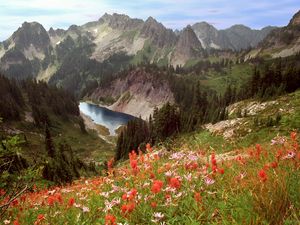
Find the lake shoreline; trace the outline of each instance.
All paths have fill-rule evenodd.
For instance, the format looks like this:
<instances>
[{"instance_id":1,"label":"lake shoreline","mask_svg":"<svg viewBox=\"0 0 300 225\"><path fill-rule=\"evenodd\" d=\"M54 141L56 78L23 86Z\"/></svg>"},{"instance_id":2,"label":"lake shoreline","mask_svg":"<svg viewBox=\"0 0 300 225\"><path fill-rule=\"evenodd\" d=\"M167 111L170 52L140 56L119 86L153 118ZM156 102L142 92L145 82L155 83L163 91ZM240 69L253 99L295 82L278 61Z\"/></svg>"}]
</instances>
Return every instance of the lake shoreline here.
<instances>
[{"instance_id":1,"label":"lake shoreline","mask_svg":"<svg viewBox=\"0 0 300 225\"><path fill-rule=\"evenodd\" d=\"M81 101L79 105L80 110L81 114L84 114L87 125L88 126L95 130L100 130L101 135L112 136L117 136L120 129L120 127L122 127L127 124L127 122L134 119L135 117L131 115L125 113L119 112L114 111L107 108L94 103L92 103L89 101Z\"/></svg>"}]
</instances>

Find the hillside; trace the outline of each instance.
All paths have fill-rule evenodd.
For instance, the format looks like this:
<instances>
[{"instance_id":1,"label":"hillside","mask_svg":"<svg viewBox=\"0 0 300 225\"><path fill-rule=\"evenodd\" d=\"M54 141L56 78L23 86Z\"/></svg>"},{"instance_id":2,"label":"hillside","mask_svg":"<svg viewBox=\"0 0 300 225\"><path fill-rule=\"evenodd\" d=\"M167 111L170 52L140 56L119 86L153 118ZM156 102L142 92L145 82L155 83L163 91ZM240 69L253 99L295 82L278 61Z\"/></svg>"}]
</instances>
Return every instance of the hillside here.
<instances>
[{"instance_id":1,"label":"hillside","mask_svg":"<svg viewBox=\"0 0 300 225\"><path fill-rule=\"evenodd\" d=\"M113 155L113 145L101 139L95 131L90 130L85 127L84 120L80 117L78 103L73 96L63 90L51 87L44 83L39 83L32 81L27 81L17 82L0 76L1 86L0 113L1 157L1 163L6 161L6 157L11 158L14 154L7 156L11 146L17 145L13 149L17 151L17 158L22 159L23 163L19 169L38 166L42 168L47 158L47 140L51 140L51 148L58 150L65 149L62 151L71 153L76 158L85 162L92 163L96 162L101 165L108 157ZM2 167L1 172L1 179L3 182L3 173L6 167ZM16 166L19 160L12 159ZM15 140L9 145L9 140Z\"/></svg>"},{"instance_id":2,"label":"hillside","mask_svg":"<svg viewBox=\"0 0 300 225\"><path fill-rule=\"evenodd\" d=\"M253 58L258 56L261 57L277 58L282 57L287 57L293 55L298 54L300 50L300 24L299 20L300 16L300 11L298 11L293 17L290 21L288 25L284 27L275 29L269 33L266 37L257 47L257 48L251 51L246 55L246 59L249 58Z\"/></svg>"},{"instance_id":3,"label":"hillside","mask_svg":"<svg viewBox=\"0 0 300 225\"><path fill-rule=\"evenodd\" d=\"M298 135L295 131L289 137L277 136L273 143L259 144L245 148L240 148L225 154L220 154L221 146L207 149L202 147L200 143L199 148L190 148L183 145L179 149L152 148L148 145L146 154L130 154L130 162L125 162L115 168L110 161L108 176L90 179L80 180L69 186L52 188L48 190L36 190L30 193L24 193L18 198L14 200L4 219L5 223L40 224L46 223L53 224L118 224L155 224L159 223L174 224L205 224L217 223L276 224L288 223L299 224L299 198L299 172L300 154L298 144ZM7 201L2 200L2 205Z\"/></svg>"},{"instance_id":4,"label":"hillside","mask_svg":"<svg viewBox=\"0 0 300 225\"><path fill-rule=\"evenodd\" d=\"M200 60L205 58L210 54L210 50L214 50L214 54L220 50L228 51L230 53L256 46L273 28L266 28L259 31L243 26L235 26L222 31L218 31L210 25L210 30L198 24L184 28L177 36L172 30L167 28L150 16L146 21L119 14L105 14L99 20L87 23L81 26L73 25L66 30L50 28L47 32L39 22L24 22L20 28L14 32L12 36L0 44L0 69L6 76L23 79L30 77L46 81L73 92L80 96L84 90L96 82L101 83L103 79L133 64L148 62L164 65L183 66L191 60ZM217 34L209 31L214 30Z\"/></svg>"},{"instance_id":5,"label":"hillside","mask_svg":"<svg viewBox=\"0 0 300 225\"><path fill-rule=\"evenodd\" d=\"M125 76L118 77L108 84L103 87L99 87L92 92L87 98L97 103L98 102L102 104L108 104L107 100L111 99L110 105L107 107L112 110L122 112L146 119L153 111L155 107L159 107L168 102L174 103L174 97L169 84L164 76L167 76L165 72L157 70L153 72L150 68L148 72L146 68L141 67L133 70L125 71Z\"/></svg>"}]
</instances>

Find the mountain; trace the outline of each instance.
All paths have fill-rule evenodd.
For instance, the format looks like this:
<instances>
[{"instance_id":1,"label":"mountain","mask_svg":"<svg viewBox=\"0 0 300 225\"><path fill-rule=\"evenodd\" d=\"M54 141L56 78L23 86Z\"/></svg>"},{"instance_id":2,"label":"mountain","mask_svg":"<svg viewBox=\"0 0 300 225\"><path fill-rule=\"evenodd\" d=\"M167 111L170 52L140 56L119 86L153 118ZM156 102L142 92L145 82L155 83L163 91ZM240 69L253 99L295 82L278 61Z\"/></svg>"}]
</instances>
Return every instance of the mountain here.
<instances>
[{"instance_id":1,"label":"mountain","mask_svg":"<svg viewBox=\"0 0 300 225\"><path fill-rule=\"evenodd\" d=\"M293 17L290 21L288 25L284 27L272 30L260 44L245 57L247 58L252 58L257 56L274 58L291 56L296 54L300 52L300 11L298 11Z\"/></svg>"},{"instance_id":2,"label":"mountain","mask_svg":"<svg viewBox=\"0 0 300 225\"><path fill-rule=\"evenodd\" d=\"M205 49L230 49L235 51L239 51L243 49L247 49L251 47L257 47L258 43L262 41L275 27L268 26L260 30L254 30L250 28L243 25L235 25L227 29L223 30L218 30L213 26L205 22L200 22L202 23L197 23L192 26L193 29L198 38Z\"/></svg>"},{"instance_id":3,"label":"mountain","mask_svg":"<svg viewBox=\"0 0 300 225\"><path fill-rule=\"evenodd\" d=\"M176 32L168 29L151 17L144 21L140 19L131 18L126 15L113 13L115 14L104 14L99 20L90 22L80 26L72 25L67 30L50 28L48 32L37 22L30 23L26 22L9 38L0 44L0 70L8 76L22 79L28 77L33 77L69 89L79 96L81 92L94 82L100 82L107 77L131 64L137 64L145 62L157 63L159 65L183 66L191 60L200 60L207 56L205 48L239 50L255 46L271 30L266 28L260 31L255 31L240 25L221 31L206 23L199 23Z\"/></svg>"},{"instance_id":4,"label":"mountain","mask_svg":"<svg viewBox=\"0 0 300 225\"><path fill-rule=\"evenodd\" d=\"M50 44L50 40L49 36L47 32L41 24L35 22L31 23L24 22L22 25L9 39L3 42L1 47L0 54L0 68L10 75L16 77L22 74L27 77L35 76L45 65L51 53L52 49Z\"/></svg>"},{"instance_id":5,"label":"mountain","mask_svg":"<svg viewBox=\"0 0 300 225\"><path fill-rule=\"evenodd\" d=\"M184 66L184 65L187 61L192 59L199 58L204 55L203 49L201 44L199 40L193 30L191 26L186 26L180 34L177 42L175 48L175 50L172 55L171 58L172 59L171 64L176 65L180 65Z\"/></svg>"}]
</instances>

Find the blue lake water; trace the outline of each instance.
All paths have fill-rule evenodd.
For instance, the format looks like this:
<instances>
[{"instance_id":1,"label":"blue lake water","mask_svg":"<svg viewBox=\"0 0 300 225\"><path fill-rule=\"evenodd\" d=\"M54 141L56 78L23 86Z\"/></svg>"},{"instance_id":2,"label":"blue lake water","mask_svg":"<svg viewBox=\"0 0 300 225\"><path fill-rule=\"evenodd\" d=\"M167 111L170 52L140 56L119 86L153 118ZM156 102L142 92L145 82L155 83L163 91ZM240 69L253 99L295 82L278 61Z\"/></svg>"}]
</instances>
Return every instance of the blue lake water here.
<instances>
[{"instance_id":1,"label":"blue lake water","mask_svg":"<svg viewBox=\"0 0 300 225\"><path fill-rule=\"evenodd\" d=\"M103 125L109 129L111 135L115 135L115 131L119 126L124 125L129 121L134 119L136 117L134 117L130 115L118 112L112 111L106 108L98 106L99 105L90 104L86 102L80 102L79 107L81 112L84 114L88 116L97 124Z\"/></svg>"}]
</instances>

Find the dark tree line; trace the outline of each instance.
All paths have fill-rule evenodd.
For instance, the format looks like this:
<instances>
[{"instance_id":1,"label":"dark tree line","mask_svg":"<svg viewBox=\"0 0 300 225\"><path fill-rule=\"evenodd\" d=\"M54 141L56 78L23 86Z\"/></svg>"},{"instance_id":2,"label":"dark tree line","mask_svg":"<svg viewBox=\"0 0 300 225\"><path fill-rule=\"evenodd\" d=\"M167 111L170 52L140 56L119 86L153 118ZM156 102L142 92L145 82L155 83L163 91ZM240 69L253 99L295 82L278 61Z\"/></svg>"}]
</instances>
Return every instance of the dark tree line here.
<instances>
[{"instance_id":1,"label":"dark tree line","mask_svg":"<svg viewBox=\"0 0 300 225\"><path fill-rule=\"evenodd\" d=\"M72 182L74 179L79 178L82 173L87 174L95 174L96 170L94 164L88 165L75 156L74 156L72 148L68 144L64 143L60 143L58 147L55 146L49 128L46 124L45 129L45 147L47 154L46 158L43 164L43 169L42 173L44 178L48 180L52 181L56 183L65 183Z\"/></svg>"},{"instance_id":2,"label":"dark tree line","mask_svg":"<svg viewBox=\"0 0 300 225\"><path fill-rule=\"evenodd\" d=\"M22 110L25 104L23 96L18 83L14 80L11 80L5 77L0 75L0 117L1 117L6 120L17 120L21 118Z\"/></svg>"},{"instance_id":3,"label":"dark tree line","mask_svg":"<svg viewBox=\"0 0 300 225\"><path fill-rule=\"evenodd\" d=\"M265 62L259 66L254 69L252 77L241 88L235 98L239 100L251 98L258 98L264 100L287 93L295 92L300 86L300 75L299 54L290 58L284 59L280 59L274 60L270 62Z\"/></svg>"},{"instance_id":4,"label":"dark tree line","mask_svg":"<svg viewBox=\"0 0 300 225\"><path fill-rule=\"evenodd\" d=\"M70 116L79 116L79 112L78 103L75 97L66 91L52 86L50 86L43 82L38 82L34 80L30 80L18 81L1 76L0 77L0 115L4 120L4 121L21 120L24 113L29 108L32 113L33 118L36 125L43 127L45 123L50 124L50 119L49 115L53 115L60 116L66 119Z\"/></svg>"}]
</instances>

